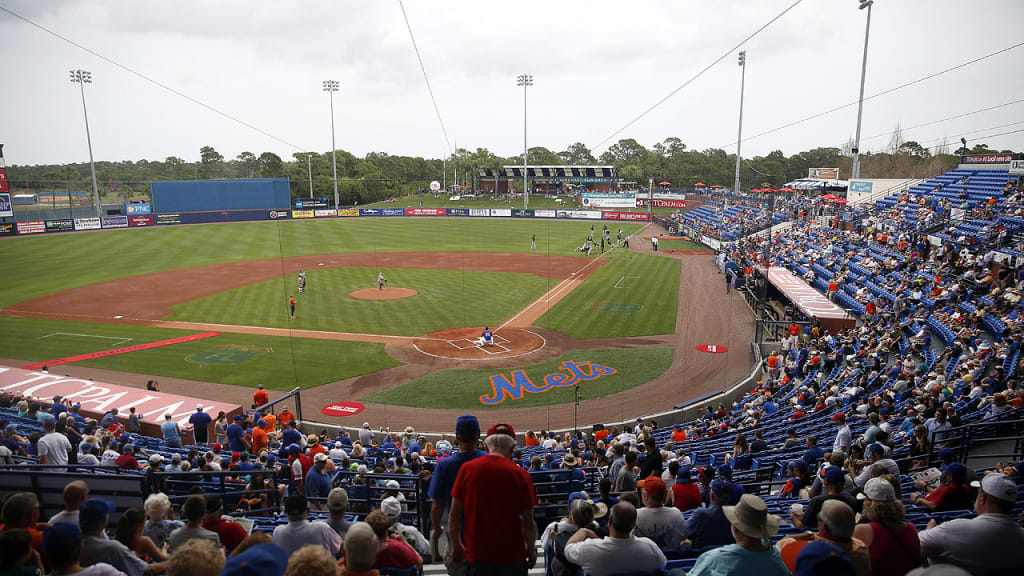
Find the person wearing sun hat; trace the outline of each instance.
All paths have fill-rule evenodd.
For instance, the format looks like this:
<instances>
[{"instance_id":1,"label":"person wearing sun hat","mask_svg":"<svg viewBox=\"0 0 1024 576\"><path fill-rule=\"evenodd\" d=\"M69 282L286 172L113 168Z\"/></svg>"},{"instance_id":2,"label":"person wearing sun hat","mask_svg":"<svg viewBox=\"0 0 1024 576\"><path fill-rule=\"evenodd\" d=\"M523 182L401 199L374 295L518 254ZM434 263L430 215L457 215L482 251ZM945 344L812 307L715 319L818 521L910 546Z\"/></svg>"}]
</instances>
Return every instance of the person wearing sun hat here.
<instances>
[{"instance_id":1,"label":"person wearing sun hat","mask_svg":"<svg viewBox=\"0 0 1024 576\"><path fill-rule=\"evenodd\" d=\"M1012 479L1002 474L990 474L971 484L979 490L975 506L978 516L970 519L951 520L938 525L934 520L930 521L926 529L919 534L922 554L933 564L953 564L973 574L1024 574L1024 557L1018 552L1024 548L1024 528L1017 524L1012 515L1015 504L1018 499L1018 487Z\"/></svg>"},{"instance_id":2,"label":"person wearing sun hat","mask_svg":"<svg viewBox=\"0 0 1024 576\"><path fill-rule=\"evenodd\" d=\"M779 551L771 544L771 538L779 531L779 520L769 513L763 499L751 494L744 494L736 506L723 506L723 512L731 525L732 533L736 543L713 549L702 554L689 573L690 576L709 576L721 574L756 574L760 576L787 576L791 573L782 560Z\"/></svg>"}]
</instances>

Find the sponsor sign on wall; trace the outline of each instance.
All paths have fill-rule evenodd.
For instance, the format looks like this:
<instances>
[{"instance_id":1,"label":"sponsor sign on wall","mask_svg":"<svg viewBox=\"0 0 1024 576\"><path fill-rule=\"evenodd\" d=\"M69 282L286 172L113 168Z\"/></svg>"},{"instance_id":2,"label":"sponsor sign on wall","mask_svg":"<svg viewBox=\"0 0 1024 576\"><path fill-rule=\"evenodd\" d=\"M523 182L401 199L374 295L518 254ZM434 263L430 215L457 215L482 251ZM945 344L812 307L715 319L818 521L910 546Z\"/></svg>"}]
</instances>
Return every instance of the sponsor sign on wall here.
<instances>
[{"instance_id":1,"label":"sponsor sign on wall","mask_svg":"<svg viewBox=\"0 0 1024 576\"><path fill-rule=\"evenodd\" d=\"M156 224L162 225L169 224L181 224L181 214L156 214Z\"/></svg>"},{"instance_id":2,"label":"sponsor sign on wall","mask_svg":"<svg viewBox=\"0 0 1024 576\"><path fill-rule=\"evenodd\" d=\"M446 215L446 209L442 208L409 208L405 209L405 216L442 216Z\"/></svg>"},{"instance_id":3,"label":"sponsor sign on wall","mask_svg":"<svg viewBox=\"0 0 1024 576\"><path fill-rule=\"evenodd\" d=\"M490 215L493 217L511 217L512 213L511 209L490 209Z\"/></svg>"},{"instance_id":4,"label":"sponsor sign on wall","mask_svg":"<svg viewBox=\"0 0 1024 576\"><path fill-rule=\"evenodd\" d=\"M9 193L0 193L0 217L13 217L13 208L10 195Z\"/></svg>"},{"instance_id":5,"label":"sponsor sign on wall","mask_svg":"<svg viewBox=\"0 0 1024 576\"><path fill-rule=\"evenodd\" d=\"M512 208L512 217L534 217L534 209L526 209Z\"/></svg>"},{"instance_id":6,"label":"sponsor sign on wall","mask_svg":"<svg viewBox=\"0 0 1024 576\"><path fill-rule=\"evenodd\" d=\"M728 348L719 345L709 344L705 344L694 347L698 351L708 353L724 353L728 352Z\"/></svg>"},{"instance_id":7,"label":"sponsor sign on wall","mask_svg":"<svg viewBox=\"0 0 1024 576\"><path fill-rule=\"evenodd\" d=\"M557 216L557 212L554 210L541 209L537 209L533 211L533 216L539 218L554 218Z\"/></svg>"},{"instance_id":8,"label":"sponsor sign on wall","mask_svg":"<svg viewBox=\"0 0 1024 576\"><path fill-rule=\"evenodd\" d=\"M101 228L101 222L100 218L93 217L89 218L78 218L74 219L74 230L95 230Z\"/></svg>"},{"instance_id":9,"label":"sponsor sign on wall","mask_svg":"<svg viewBox=\"0 0 1024 576\"><path fill-rule=\"evenodd\" d=\"M46 232L46 225L44 221L38 220L31 221L19 222L17 224L17 234L34 234Z\"/></svg>"},{"instance_id":10,"label":"sponsor sign on wall","mask_svg":"<svg viewBox=\"0 0 1024 576\"><path fill-rule=\"evenodd\" d=\"M636 207L636 197L633 193L627 194L601 193L584 193L581 197L581 205L585 207L606 208L632 208Z\"/></svg>"},{"instance_id":11,"label":"sponsor sign on wall","mask_svg":"<svg viewBox=\"0 0 1024 576\"><path fill-rule=\"evenodd\" d=\"M490 215L490 209L471 208L469 211L469 216L483 216L485 217Z\"/></svg>"},{"instance_id":12,"label":"sponsor sign on wall","mask_svg":"<svg viewBox=\"0 0 1024 576\"><path fill-rule=\"evenodd\" d=\"M321 409L321 413L325 415L342 417L357 414L363 411L365 407L362 403L351 401L346 401L342 402L336 402L325 406Z\"/></svg>"},{"instance_id":13,"label":"sponsor sign on wall","mask_svg":"<svg viewBox=\"0 0 1024 576\"><path fill-rule=\"evenodd\" d=\"M826 180L835 180L839 179L839 168L808 168L808 178Z\"/></svg>"},{"instance_id":14,"label":"sponsor sign on wall","mask_svg":"<svg viewBox=\"0 0 1024 576\"><path fill-rule=\"evenodd\" d=\"M469 208L447 208L447 215L452 216L469 216Z\"/></svg>"},{"instance_id":15,"label":"sponsor sign on wall","mask_svg":"<svg viewBox=\"0 0 1024 576\"><path fill-rule=\"evenodd\" d=\"M968 155L962 157L962 163L973 164L1011 163L1013 159L1013 156L1009 154L983 154L981 155Z\"/></svg>"},{"instance_id":16,"label":"sponsor sign on wall","mask_svg":"<svg viewBox=\"0 0 1024 576\"><path fill-rule=\"evenodd\" d=\"M286 210L271 210L267 212L268 218L272 220L285 219L289 218L289 212Z\"/></svg>"},{"instance_id":17,"label":"sponsor sign on wall","mask_svg":"<svg viewBox=\"0 0 1024 576\"><path fill-rule=\"evenodd\" d=\"M1009 174L1014 175L1024 175L1024 160L1011 160L1009 170Z\"/></svg>"},{"instance_id":18,"label":"sponsor sign on wall","mask_svg":"<svg viewBox=\"0 0 1024 576\"><path fill-rule=\"evenodd\" d=\"M16 233L17 229L15 223L0 223L0 235L12 235Z\"/></svg>"},{"instance_id":19,"label":"sponsor sign on wall","mask_svg":"<svg viewBox=\"0 0 1024 576\"><path fill-rule=\"evenodd\" d=\"M569 210L557 210L557 218L580 219L601 219L601 211Z\"/></svg>"},{"instance_id":20,"label":"sponsor sign on wall","mask_svg":"<svg viewBox=\"0 0 1024 576\"><path fill-rule=\"evenodd\" d=\"M359 216L369 216L373 217L378 216L383 216L383 211L378 208L365 208L363 209L359 209Z\"/></svg>"},{"instance_id":21,"label":"sponsor sign on wall","mask_svg":"<svg viewBox=\"0 0 1024 576\"><path fill-rule=\"evenodd\" d=\"M602 213L603 219L633 221L646 221L650 218L647 213L639 212L628 212L606 211Z\"/></svg>"},{"instance_id":22,"label":"sponsor sign on wall","mask_svg":"<svg viewBox=\"0 0 1024 576\"><path fill-rule=\"evenodd\" d=\"M653 201L653 205L656 207L686 208L686 199L667 199L657 198L657 194ZM648 198L642 196L637 198L637 207L646 207L652 201Z\"/></svg>"},{"instance_id":23,"label":"sponsor sign on wall","mask_svg":"<svg viewBox=\"0 0 1024 576\"><path fill-rule=\"evenodd\" d=\"M384 216L401 216L405 215L405 210L401 208L384 208L382 211Z\"/></svg>"},{"instance_id":24,"label":"sponsor sign on wall","mask_svg":"<svg viewBox=\"0 0 1024 576\"><path fill-rule=\"evenodd\" d=\"M299 198L294 200L294 208L297 210L326 209L330 207L329 200L328 198L313 198L305 199Z\"/></svg>"},{"instance_id":25,"label":"sponsor sign on wall","mask_svg":"<svg viewBox=\"0 0 1024 576\"><path fill-rule=\"evenodd\" d=\"M318 218L323 217L333 217L338 215L338 211L334 209L316 209L312 212L314 213L314 217Z\"/></svg>"},{"instance_id":26,"label":"sponsor sign on wall","mask_svg":"<svg viewBox=\"0 0 1024 576\"><path fill-rule=\"evenodd\" d=\"M292 210L292 217L297 219L302 218L314 218L314 210Z\"/></svg>"},{"instance_id":27,"label":"sponsor sign on wall","mask_svg":"<svg viewBox=\"0 0 1024 576\"><path fill-rule=\"evenodd\" d=\"M128 217L129 227L140 227L151 226L155 224L155 216L151 215L140 215L132 216Z\"/></svg>"},{"instance_id":28,"label":"sponsor sign on wall","mask_svg":"<svg viewBox=\"0 0 1024 576\"><path fill-rule=\"evenodd\" d=\"M151 205L148 203L139 203L135 204L125 204L126 214L131 215L144 215L152 213Z\"/></svg>"},{"instance_id":29,"label":"sponsor sign on wall","mask_svg":"<svg viewBox=\"0 0 1024 576\"><path fill-rule=\"evenodd\" d=\"M129 226L129 220L127 216L105 216L100 219L102 228L125 228Z\"/></svg>"},{"instance_id":30,"label":"sponsor sign on wall","mask_svg":"<svg viewBox=\"0 0 1024 576\"><path fill-rule=\"evenodd\" d=\"M73 220L69 219L57 219L55 220L47 220L45 223L46 232L66 232L75 230Z\"/></svg>"},{"instance_id":31,"label":"sponsor sign on wall","mask_svg":"<svg viewBox=\"0 0 1024 576\"><path fill-rule=\"evenodd\" d=\"M873 187L873 183L869 181L851 180L848 188L849 192L858 193L872 193Z\"/></svg>"},{"instance_id":32,"label":"sponsor sign on wall","mask_svg":"<svg viewBox=\"0 0 1024 576\"><path fill-rule=\"evenodd\" d=\"M360 215L358 209L352 208L347 209L343 209L337 210L337 215L343 217L357 217Z\"/></svg>"}]
</instances>

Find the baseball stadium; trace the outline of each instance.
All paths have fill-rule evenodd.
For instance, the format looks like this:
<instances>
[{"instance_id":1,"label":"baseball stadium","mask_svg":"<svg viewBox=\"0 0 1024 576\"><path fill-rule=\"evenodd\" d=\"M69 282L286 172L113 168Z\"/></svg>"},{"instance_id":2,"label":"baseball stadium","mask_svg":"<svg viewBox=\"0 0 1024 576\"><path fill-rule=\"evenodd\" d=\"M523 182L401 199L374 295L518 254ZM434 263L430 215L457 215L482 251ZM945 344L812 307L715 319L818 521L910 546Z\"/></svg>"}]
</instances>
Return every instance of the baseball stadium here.
<instances>
[{"instance_id":1,"label":"baseball stadium","mask_svg":"<svg viewBox=\"0 0 1024 576\"><path fill-rule=\"evenodd\" d=\"M735 40L726 29L658 40L662 49L692 50L694 61L670 68L666 96L654 102L600 94L560 117L547 111L583 86L619 86L623 73L564 71L560 97L540 94L541 120L530 123L526 98L541 90L530 73L515 76L523 110L522 144L506 135L504 102L467 54L498 62L502 50L477 38L466 16L412 5L312 8L319 23L269 7L266 13L230 17L190 4L199 29L154 6L152 14L113 0L95 16L114 41L67 36L70 15L86 18L84 3L69 2L65 10L0 4L0 45L27 54L39 69L83 54L178 107L144 133L125 127L141 105L127 83L121 100L92 86L91 71L71 69L74 103L81 99L85 146L51 150L25 122L46 126L43 83L38 104L12 95L25 109L0 149L0 574L454 576L895 575L1024 573L1013 544L1024 544L1024 158L1015 122L983 127L982 113L1014 120L1020 78L986 69L1015 56L1009 27L981 9L957 16L975 47L882 63L866 96L872 9L881 9L883 50L898 60L897 24L925 8L868 1L810 16L800 0L741 15L726 3L694 12L751 29ZM330 114L331 149L318 153L291 143L324 137L280 126L305 122L307 103L282 82L227 108L224 86L199 46L262 60L277 42L289 60L322 51L372 77L357 111L335 80L323 81L318 121ZM747 49L759 56L749 82L761 87L760 64L777 76L841 57L859 64L860 97L852 102L792 85L785 97L747 88ZM676 7L636 7L641 26L597 2L580 24L620 21L623 30L683 18ZM664 54L633 53L628 67L604 46L580 37L577 58L603 68L667 66ZM601 142L527 147L528 128L570 143L569 132L619 127L618 108L636 116ZM204 145L196 162L169 155L196 134L242 146L233 160ZM330 19L345 21L344 56L309 32L309 47L293 46L300 23L328 34ZM263 32L268 46L213 25L241 18L258 30L271 13L281 30ZM803 44L809 17L858 47ZM394 151L419 150L421 131L444 141L444 156L373 152L382 140ZM458 55L416 28L463 22L448 40L464 48ZM94 140L99 150L143 150L166 161L93 159ZM454 127L509 155L462 148L448 134ZM472 78L453 91L448 70L432 85L432 57ZM918 86L965 92L956 104L913 95ZM162 63L174 37L196 69ZM133 18L155 43L129 56ZM343 140L358 154L336 145L335 115L355 128ZM395 69L361 68L359 49ZM567 27L538 21L533 42ZM665 130L693 131L687 140L650 131L657 117ZM283 80L296 74L269 57L266 66ZM13 75L24 89L35 82L19 62ZM872 136L873 114L897 127ZM347 23L356 14L393 32ZM720 97L737 84L738 111ZM779 30L800 49L779 52ZM744 98L756 128L744 134ZM728 146L708 147L705 138L733 138ZM724 81L723 60L740 64ZM274 100L274 116L253 113ZM949 26L953 7L933 22ZM408 123L397 139L388 124Z\"/></svg>"}]
</instances>

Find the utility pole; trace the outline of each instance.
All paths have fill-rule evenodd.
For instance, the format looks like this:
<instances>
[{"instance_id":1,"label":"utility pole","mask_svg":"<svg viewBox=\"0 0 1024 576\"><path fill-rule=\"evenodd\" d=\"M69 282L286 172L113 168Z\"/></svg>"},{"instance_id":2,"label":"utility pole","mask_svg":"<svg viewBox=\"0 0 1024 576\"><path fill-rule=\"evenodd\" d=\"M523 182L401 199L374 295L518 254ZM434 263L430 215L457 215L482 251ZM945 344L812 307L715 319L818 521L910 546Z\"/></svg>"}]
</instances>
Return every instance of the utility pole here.
<instances>
[{"instance_id":1,"label":"utility pole","mask_svg":"<svg viewBox=\"0 0 1024 576\"><path fill-rule=\"evenodd\" d=\"M84 94L84 84L92 82L90 72L80 69L70 70L70 81L79 85L80 89L86 128L88 148L89 152L91 173L97 217L103 217L102 205L98 191L98 186L91 144L91 138L88 120L86 102Z\"/></svg>"},{"instance_id":2,"label":"utility pole","mask_svg":"<svg viewBox=\"0 0 1024 576\"><path fill-rule=\"evenodd\" d=\"M739 124L737 142L736 160L734 192L739 192L741 184L740 181L741 155L742 131L743 109L745 81L745 73L746 51L739 51L738 64L741 68L741 86L739 116Z\"/></svg>"},{"instance_id":3,"label":"utility pole","mask_svg":"<svg viewBox=\"0 0 1024 576\"><path fill-rule=\"evenodd\" d=\"M863 51L862 67L858 105L858 112L855 141L853 151L853 157L851 178L855 179L860 177L859 146L860 142L866 70L871 17L871 10L874 0L860 0L859 10L867 9L865 36Z\"/></svg>"}]
</instances>

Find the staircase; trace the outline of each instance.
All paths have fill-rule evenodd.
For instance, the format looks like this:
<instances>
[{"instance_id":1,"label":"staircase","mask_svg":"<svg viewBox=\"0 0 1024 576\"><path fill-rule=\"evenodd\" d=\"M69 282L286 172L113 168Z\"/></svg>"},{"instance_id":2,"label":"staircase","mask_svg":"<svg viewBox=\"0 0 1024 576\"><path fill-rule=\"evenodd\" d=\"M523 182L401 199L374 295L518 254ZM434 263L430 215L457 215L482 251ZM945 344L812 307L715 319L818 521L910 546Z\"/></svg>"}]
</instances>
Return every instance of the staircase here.
<instances>
[{"instance_id":1,"label":"staircase","mask_svg":"<svg viewBox=\"0 0 1024 576\"><path fill-rule=\"evenodd\" d=\"M529 576L543 576L545 572L545 564L544 554L542 549L540 539L535 543L537 551L537 562L534 568L528 571ZM423 576L445 576L447 573L443 561L438 561L435 563L423 565ZM545 527L537 527L542 530Z\"/></svg>"}]
</instances>

